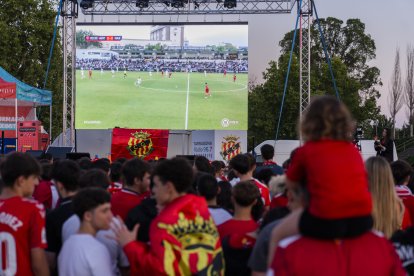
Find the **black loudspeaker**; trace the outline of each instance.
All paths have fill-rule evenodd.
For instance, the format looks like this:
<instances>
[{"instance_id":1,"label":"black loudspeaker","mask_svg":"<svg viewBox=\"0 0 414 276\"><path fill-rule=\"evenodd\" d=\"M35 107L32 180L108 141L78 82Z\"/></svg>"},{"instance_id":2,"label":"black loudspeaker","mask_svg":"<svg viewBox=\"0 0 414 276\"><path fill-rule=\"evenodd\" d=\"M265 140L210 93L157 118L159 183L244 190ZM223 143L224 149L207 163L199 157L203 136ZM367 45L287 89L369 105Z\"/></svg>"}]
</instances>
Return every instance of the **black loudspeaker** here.
<instances>
[{"instance_id":1,"label":"black loudspeaker","mask_svg":"<svg viewBox=\"0 0 414 276\"><path fill-rule=\"evenodd\" d=\"M183 158L189 160L190 162L194 162L195 158L195 155L178 155L175 157L179 158Z\"/></svg>"},{"instance_id":2,"label":"black loudspeaker","mask_svg":"<svg viewBox=\"0 0 414 276\"><path fill-rule=\"evenodd\" d=\"M66 153L66 159L75 160L75 161L81 158L86 157L90 159L90 153L84 152L75 152L71 153Z\"/></svg>"},{"instance_id":3,"label":"black loudspeaker","mask_svg":"<svg viewBox=\"0 0 414 276\"><path fill-rule=\"evenodd\" d=\"M41 158L44 152L41 150L28 150L25 152L33 157L38 159Z\"/></svg>"},{"instance_id":4,"label":"black loudspeaker","mask_svg":"<svg viewBox=\"0 0 414 276\"><path fill-rule=\"evenodd\" d=\"M54 159L64 159L66 158L66 154L72 152L73 148L71 147L49 147L46 152L52 155Z\"/></svg>"}]
</instances>

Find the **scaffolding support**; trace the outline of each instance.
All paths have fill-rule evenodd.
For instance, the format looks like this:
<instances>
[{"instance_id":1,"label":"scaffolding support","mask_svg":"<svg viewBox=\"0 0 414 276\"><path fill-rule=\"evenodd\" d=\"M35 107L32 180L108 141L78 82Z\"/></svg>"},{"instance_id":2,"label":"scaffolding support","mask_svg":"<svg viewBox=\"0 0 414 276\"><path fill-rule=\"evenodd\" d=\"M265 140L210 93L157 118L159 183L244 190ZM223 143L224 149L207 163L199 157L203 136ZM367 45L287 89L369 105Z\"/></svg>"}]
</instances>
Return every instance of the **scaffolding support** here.
<instances>
[{"instance_id":1,"label":"scaffolding support","mask_svg":"<svg viewBox=\"0 0 414 276\"><path fill-rule=\"evenodd\" d=\"M311 40L310 33L311 35L312 13L312 0L302 0L302 6L297 8L301 9L300 10L300 40L299 44L300 50L300 110L299 112L300 120L302 120L302 113L310 103L311 87L310 82L310 78L311 44L310 46Z\"/></svg>"},{"instance_id":2,"label":"scaffolding support","mask_svg":"<svg viewBox=\"0 0 414 276\"><path fill-rule=\"evenodd\" d=\"M65 0L63 3L63 7L61 16L63 17L63 27L62 31L63 41L63 83L63 128L62 133L64 146L75 146L75 133L74 129L75 123L75 85L76 85L75 71L76 31L76 20L78 13L78 4L76 0Z\"/></svg>"}]
</instances>

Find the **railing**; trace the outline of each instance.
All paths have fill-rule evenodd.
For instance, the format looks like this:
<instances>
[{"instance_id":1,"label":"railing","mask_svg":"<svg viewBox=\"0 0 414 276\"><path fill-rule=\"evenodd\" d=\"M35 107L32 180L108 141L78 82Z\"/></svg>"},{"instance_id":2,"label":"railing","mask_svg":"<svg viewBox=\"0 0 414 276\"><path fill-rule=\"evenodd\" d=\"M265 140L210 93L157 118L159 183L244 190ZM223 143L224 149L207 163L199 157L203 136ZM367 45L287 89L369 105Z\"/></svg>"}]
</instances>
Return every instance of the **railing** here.
<instances>
[{"instance_id":1,"label":"railing","mask_svg":"<svg viewBox=\"0 0 414 276\"><path fill-rule=\"evenodd\" d=\"M399 143L399 141L396 141L396 149L398 153L402 152L409 148L414 146L414 137L410 137L412 138L405 139Z\"/></svg>"}]
</instances>

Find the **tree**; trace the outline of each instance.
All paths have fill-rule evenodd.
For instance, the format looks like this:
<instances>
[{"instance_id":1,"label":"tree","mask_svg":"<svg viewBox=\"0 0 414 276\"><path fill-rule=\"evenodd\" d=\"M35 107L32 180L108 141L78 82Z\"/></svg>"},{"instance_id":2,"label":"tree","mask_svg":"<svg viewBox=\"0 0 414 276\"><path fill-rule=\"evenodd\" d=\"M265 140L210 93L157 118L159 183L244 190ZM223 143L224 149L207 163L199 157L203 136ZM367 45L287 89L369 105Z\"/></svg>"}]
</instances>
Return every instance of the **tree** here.
<instances>
[{"instance_id":1,"label":"tree","mask_svg":"<svg viewBox=\"0 0 414 276\"><path fill-rule=\"evenodd\" d=\"M407 69L405 85L404 90L404 95L405 101L408 111L408 121L410 128L410 136L412 137L413 135L412 130L413 132L414 122L414 47L412 46L408 46L407 49Z\"/></svg>"},{"instance_id":2,"label":"tree","mask_svg":"<svg viewBox=\"0 0 414 276\"><path fill-rule=\"evenodd\" d=\"M319 19L325 35L329 53L332 58L332 64L341 100L347 104L358 124L363 127L365 132L372 132L371 121L377 120L380 115L380 108L376 103L380 95L375 86L381 85L379 68L368 66L369 61L375 58L375 43L369 35L365 33L365 25L358 19L348 19L345 26L341 20L332 17L325 19ZM264 75L265 82L261 85L251 86L249 94L249 136L255 136L257 142L268 139L275 139L276 129L276 123L279 117L280 106L288 64L290 50L293 37L293 30L285 35L279 43L281 47L281 55L278 61L279 67L276 66L276 62L271 62ZM278 139L298 139L297 126L299 114L299 46L298 48L299 38L297 38L289 80ZM325 59L319 33L315 21L311 29L311 95L335 95L329 69Z\"/></svg>"},{"instance_id":3,"label":"tree","mask_svg":"<svg viewBox=\"0 0 414 276\"><path fill-rule=\"evenodd\" d=\"M0 65L6 70L20 80L35 87L43 88L43 84L48 61L50 45L52 41L56 12L56 6L59 1L39 0L28 0L24 1L16 0L9 0L5 1L0 1ZM54 134L60 133L62 128L63 70L63 66L61 40L59 33L56 39L48 80L45 88L52 91L53 111L53 117ZM39 118L43 123L47 130L49 126L49 109L44 107L37 111Z\"/></svg>"},{"instance_id":4,"label":"tree","mask_svg":"<svg viewBox=\"0 0 414 276\"><path fill-rule=\"evenodd\" d=\"M393 129L392 134L393 132L393 137L395 137L395 120L396 116L402 107L403 104L402 99L402 83L401 79L400 58L399 49L396 49L396 52L394 66L394 70L391 79L389 90L388 100L390 113L392 119L393 125Z\"/></svg>"},{"instance_id":5,"label":"tree","mask_svg":"<svg viewBox=\"0 0 414 276\"><path fill-rule=\"evenodd\" d=\"M85 49L86 49L91 46L98 48L102 48L102 43L98 42L92 42L86 41L85 37L88 36L95 36L95 34L93 32L85 30L80 30L76 32L76 48Z\"/></svg>"}]
</instances>

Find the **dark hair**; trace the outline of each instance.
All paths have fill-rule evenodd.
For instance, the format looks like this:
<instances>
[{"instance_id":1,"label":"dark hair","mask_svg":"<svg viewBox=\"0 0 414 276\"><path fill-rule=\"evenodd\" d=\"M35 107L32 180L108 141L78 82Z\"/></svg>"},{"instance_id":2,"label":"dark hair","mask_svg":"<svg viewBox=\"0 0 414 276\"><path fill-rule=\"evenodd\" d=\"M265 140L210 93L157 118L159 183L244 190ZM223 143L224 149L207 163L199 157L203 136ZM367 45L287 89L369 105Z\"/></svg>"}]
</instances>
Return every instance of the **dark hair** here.
<instances>
[{"instance_id":1,"label":"dark hair","mask_svg":"<svg viewBox=\"0 0 414 276\"><path fill-rule=\"evenodd\" d=\"M209 174L203 173L198 177L197 182L197 190L200 196L203 196L207 200L211 200L217 197L219 188L216 180L215 177Z\"/></svg>"},{"instance_id":2,"label":"dark hair","mask_svg":"<svg viewBox=\"0 0 414 276\"><path fill-rule=\"evenodd\" d=\"M79 159L78 158L77 162L82 170L88 170L92 168L93 166L93 162L89 159L91 158L85 157L83 157Z\"/></svg>"},{"instance_id":3,"label":"dark hair","mask_svg":"<svg viewBox=\"0 0 414 276\"><path fill-rule=\"evenodd\" d=\"M274 176L276 175L271 168L266 168L266 167L260 170L260 171L256 173L254 177L260 181L268 186L270 179L271 181L272 176Z\"/></svg>"},{"instance_id":4,"label":"dark hair","mask_svg":"<svg viewBox=\"0 0 414 276\"><path fill-rule=\"evenodd\" d=\"M52 164L50 163L40 163L42 171L41 175L41 179L46 181L50 181L51 180L51 176Z\"/></svg>"},{"instance_id":5,"label":"dark hair","mask_svg":"<svg viewBox=\"0 0 414 276\"><path fill-rule=\"evenodd\" d=\"M213 174L213 170L212 166L211 166L209 161L206 157L202 156L195 156L194 162L195 168L196 166L197 171L201 172L210 173L208 174Z\"/></svg>"},{"instance_id":6,"label":"dark hair","mask_svg":"<svg viewBox=\"0 0 414 276\"><path fill-rule=\"evenodd\" d=\"M105 158L101 158L93 162L93 168L100 169L107 173L109 172L110 168L110 162L109 160Z\"/></svg>"},{"instance_id":7,"label":"dark hair","mask_svg":"<svg viewBox=\"0 0 414 276\"><path fill-rule=\"evenodd\" d=\"M53 160L53 155L49 153L43 152L40 157L40 159L51 161Z\"/></svg>"},{"instance_id":8,"label":"dark hair","mask_svg":"<svg viewBox=\"0 0 414 276\"><path fill-rule=\"evenodd\" d=\"M211 162L211 167L212 167L215 174L219 172L221 171L219 170L221 170L225 168L226 167L222 165L224 164L220 161L214 160L216 161Z\"/></svg>"},{"instance_id":9,"label":"dark hair","mask_svg":"<svg viewBox=\"0 0 414 276\"><path fill-rule=\"evenodd\" d=\"M153 175L159 177L160 181L164 183L168 181L172 182L175 188L178 193L186 192L192 188L193 176L193 170L191 166L187 160L182 158L172 158L174 159L164 161L158 164L158 166L156 167Z\"/></svg>"},{"instance_id":10,"label":"dark hair","mask_svg":"<svg viewBox=\"0 0 414 276\"><path fill-rule=\"evenodd\" d=\"M237 183L232 189L232 195L236 203L241 206L246 207L247 207L253 204L255 200L257 200L260 196L260 192L256 185L250 181L244 181Z\"/></svg>"},{"instance_id":11,"label":"dark hair","mask_svg":"<svg viewBox=\"0 0 414 276\"><path fill-rule=\"evenodd\" d=\"M80 190L74 197L73 200L73 209L75 214L79 217L82 222L84 214L84 212L91 211L101 205L110 202L110 194L106 191L101 188L91 187Z\"/></svg>"},{"instance_id":12,"label":"dark hair","mask_svg":"<svg viewBox=\"0 0 414 276\"><path fill-rule=\"evenodd\" d=\"M128 186L132 186L134 183L134 179L137 178L141 181L143 179L146 173L150 173L151 171L150 165L146 161L136 158L134 158L127 161L122 165L121 172L124 181L124 185Z\"/></svg>"},{"instance_id":13,"label":"dark hair","mask_svg":"<svg viewBox=\"0 0 414 276\"><path fill-rule=\"evenodd\" d=\"M250 168L250 166L249 157L243 154L239 154L232 158L229 163L229 166L236 171L241 174L245 174L249 172Z\"/></svg>"},{"instance_id":14,"label":"dark hair","mask_svg":"<svg viewBox=\"0 0 414 276\"><path fill-rule=\"evenodd\" d=\"M263 160L269 160L273 159L274 155L274 147L268 144L264 144L260 149Z\"/></svg>"},{"instance_id":15,"label":"dark hair","mask_svg":"<svg viewBox=\"0 0 414 276\"><path fill-rule=\"evenodd\" d=\"M231 184L227 181L220 181L219 183L218 181L218 186L220 189L220 191L217 197L217 205L225 209L230 210L234 210L234 207L231 200L231 192L232 188Z\"/></svg>"},{"instance_id":16,"label":"dark hair","mask_svg":"<svg viewBox=\"0 0 414 276\"><path fill-rule=\"evenodd\" d=\"M68 191L75 191L79 188L78 182L80 175L80 168L78 164L74 161L72 160L59 160L53 164L51 175L51 178L62 183L63 187Z\"/></svg>"},{"instance_id":17,"label":"dark hair","mask_svg":"<svg viewBox=\"0 0 414 276\"><path fill-rule=\"evenodd\" d=\"M79 187L81 188L94 187L105 189L107 189L110 185L111 184L108 176L105 172L99 169L90 169L82 174L79 179Z\"/></svg>"},{"instance_id":18,"label":"dark hair","mask_svg":"<svg viewBox=\"0 0 414 276\"><path fill-rule=\"evenodd\" d=\"M14 152L7 155L6 158L1 161L0 166L1 177L4 183L4 186L9 187L13 187L17 179L21 176L26 178L32 175L40 176L41 172L41 168L38 162L35 158L28 154L18 152Z\"/></svg>"},{"instance_id":19,"label":"dark hair","mask_svg":"<svg viewBox=\"0 0 414 276\"><path fill-rule=\"evenodd\" d=\"M387 133L385 138L384 141L385 145L390 139L391 141L391 133L392 135L391 130L390 128L385 128L382 130L386 130L386 134Z\"/></svg>"},{"instance_id":20,"label":"dark hair","mask_svg":"<svg viewBox=\"0 0 414 276\"><path fill-rule=\"evenodd\" d=\"M128 159L124 157L120 157L118 158L113 162L118 162L122 164L124 164Z\"/></svg>"},{"instance_id":21,"label":"dark hair","mask_svg":"<svg viewBox=\"0 0 414 276\"><path fill-rule=\"evenodd\" d=\"M255 157L252 154L248 153L243 154L246 155L248 157L249 165L249 170L253 170L256 166L256 161Z\"/></svg>"},{"instance_id":22,"label":"dark hair","mask_svg":"<svg viewBox=\"0 0 414 276\"><path fill-rule=\"evenodd\" d=\"M411 175L413 171L412 167L406 161L400 160L398 160L391 163L391 167L393 176L394 177L395 185L401 185L405 181L408 176L412 176Z\"/></svg>"},{"instance_id":23,"label":"dark hair","mask_svg":"<svg viewBox=\"0 0 414 276\"><path fill-rule=\"evenodd\" d=\"M122 165L120 162L115 162L110 165L110 177L112 182L117 182L119 181L121 177L121 173Z\"/></svg>"},{"instance_id":24,"label":"dark hair","mask_svg":"<svg viewBox=\"0 0 414 276\"><path fill-rule=\"evenodd\" d=\"M353 139L352 135L355 125L350 113L345 105L332 96L322 96L315 99L310 105L305 112L303 121L301 123L301 131L305 141L316 141L324 138L328 138L336 140L349 141Z\"/></svg>"}]
</instances>

